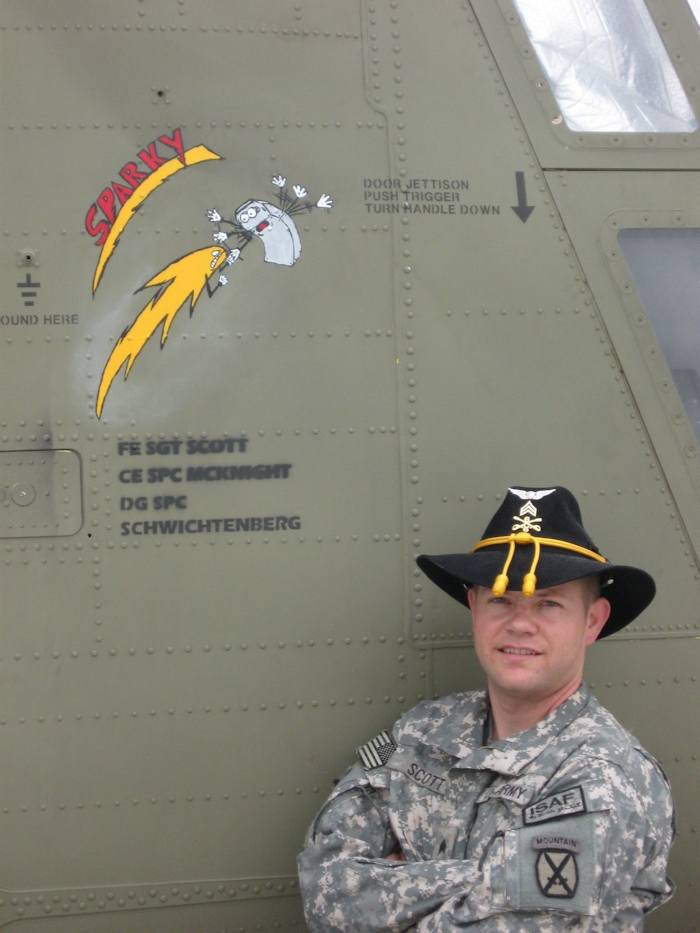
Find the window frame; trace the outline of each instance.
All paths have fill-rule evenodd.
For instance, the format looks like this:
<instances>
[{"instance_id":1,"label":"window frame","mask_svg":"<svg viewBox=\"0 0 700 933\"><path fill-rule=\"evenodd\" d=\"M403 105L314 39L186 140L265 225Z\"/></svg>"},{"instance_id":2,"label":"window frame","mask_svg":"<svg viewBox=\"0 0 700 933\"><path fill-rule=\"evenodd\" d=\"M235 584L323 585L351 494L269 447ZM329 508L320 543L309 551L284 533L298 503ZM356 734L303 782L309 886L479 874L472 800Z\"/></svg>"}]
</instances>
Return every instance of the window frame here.
<instances>
[{"instance_id":1,"label":"window frame","mask_svg":"<svg viewBox=\"0 0 700 933\"><path fill-rule=\"evenodd\" d=\"M517 53L517 58L552 136L565 150L610 151L696 150L700 148L700 79L692 60L700 58L700 33L694 16L686 0L643 0L647 7L698 122L698 129L687 133L659 132L655 133L603 132L582 132L570 129L565 122L550 84L529 38L513 0L472 0L473 6L486 35L490 38L489 21L494 22L485 6L490 2L498 10ZM509 80L509 90L514 91Z\"/></svg>"},{"instance_id":2,"label":"window frame","mask_svg":"<svg viewBox=\"0 0 700 933\"><path fill-rule=\"evenodd\" d=\"M618 234L625 229L700 229L700 209L679 211L654 209L650 210L618 210L607 217L600 230L600 244L610 273L618 292L641 355L650 374L652 383L671 432L675 439L683 462L696 492L700 487L700 448L668 364L633 278L618 239Z\"/></svg>"}]
</instances>

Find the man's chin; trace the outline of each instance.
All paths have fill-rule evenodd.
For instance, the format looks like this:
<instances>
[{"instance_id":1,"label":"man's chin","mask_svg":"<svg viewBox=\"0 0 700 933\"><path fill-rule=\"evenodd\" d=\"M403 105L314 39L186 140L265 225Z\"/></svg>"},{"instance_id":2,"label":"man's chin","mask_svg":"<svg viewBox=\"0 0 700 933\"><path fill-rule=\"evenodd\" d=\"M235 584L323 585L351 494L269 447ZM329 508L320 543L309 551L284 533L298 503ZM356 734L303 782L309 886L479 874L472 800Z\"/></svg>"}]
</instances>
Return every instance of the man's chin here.
<instances>
[{"instance_id":1,"label":"man's chin","mask_svg":"<svg viewBox=\"0 0 700 933\"><path fill-rule=\"evenodd\" d=\"M488 678L491 689L496 688L501 695L521 699L537 699L547 694L547 684L540 678L532 675L528 672L512 672L508 674L498 672Z\"/></svg>"}]
</instances>

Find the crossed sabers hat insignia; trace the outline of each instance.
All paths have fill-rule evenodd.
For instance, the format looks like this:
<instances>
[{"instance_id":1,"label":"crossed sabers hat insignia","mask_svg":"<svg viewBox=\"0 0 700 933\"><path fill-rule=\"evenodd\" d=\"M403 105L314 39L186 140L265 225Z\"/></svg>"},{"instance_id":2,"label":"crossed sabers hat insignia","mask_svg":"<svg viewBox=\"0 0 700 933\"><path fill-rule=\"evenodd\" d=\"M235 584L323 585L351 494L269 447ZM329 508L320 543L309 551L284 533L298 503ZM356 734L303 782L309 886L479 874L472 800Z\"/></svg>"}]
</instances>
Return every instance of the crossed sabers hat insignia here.
<instances>
[{"instance_id":1,"label":"crossed sabers hat insignia","mask_svg":"<svg viewBox=\"0 0 700 933\"><path fill-rule=\"evenodd\" d=\"M520 508L519 515L513 515L515 523L512 527L513 532L521 531L529 534L533 530L541 531L541 518L538 516L536 507L528 500L525 505Z\"/></svg>"},{"instance_id":2,"label":"crossed sabers hat insignia","mask_svg":"<svg viewBox=\"0 0 700 933\"><path fill-rule=\"evenodd\" d=\"M510 487L482 536L469 552L417 556L417 564L430 580L464 606L468 606L468 592L473 586L488 587L498 599L508 590L520 590L527 598L539 590L555 587L594 574L600 574L601 593L610 604L610 616L599 637L603 638L625 627L648 606L655 594L655 583L648 573L637 568L613 563L602 556L584 527L579 506L573 494L564 487L533 488Z\"/></svg>"},{"instance_id":3,"label":"crossed sabers hat insignia","mask_svg":"<svg viewBox=\"0 0 700 933\"><path fill-rule=\"evenodd\" d=\"M544 850L539 854L536 864L536 873L538 884L543 895L555 898L574 898L578 883L578 871L574 855L570 852L565 852L554 850ZM547 867L542 863L546 862L551 870L551 874L547 874Z\"/></svg>"}]
</instances>

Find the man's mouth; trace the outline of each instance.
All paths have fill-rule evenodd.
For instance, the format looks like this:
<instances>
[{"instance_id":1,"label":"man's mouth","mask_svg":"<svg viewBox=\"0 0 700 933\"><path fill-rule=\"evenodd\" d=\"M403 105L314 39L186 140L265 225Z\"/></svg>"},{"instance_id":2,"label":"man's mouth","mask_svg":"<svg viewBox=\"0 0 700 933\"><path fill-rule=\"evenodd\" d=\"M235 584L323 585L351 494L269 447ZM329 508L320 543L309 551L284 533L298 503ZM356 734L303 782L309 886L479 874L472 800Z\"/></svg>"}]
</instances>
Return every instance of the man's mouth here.
<instances>
[{"instance_id":1,"label":"man's mouth","mask_svg":"<svg viewBox=\"0 0 700 933\"><path fill-rule=\"evenodd\" d=\"M265 221L261 221L255 228L257 232L261 232L269 226L269 222Z\"/></svg>"},{"instance_id":2,"label":"man's mouth","mask_svg":"<svg viewBox=\"0 0 700 933\"><path fill-rule=\"evenodd\" d=\"M506 647L504 648L500 648L497 650L505 654L516 655L533 656L537 656L541 653L530 649L520 648Z\"/></svg>"}]
</instances>

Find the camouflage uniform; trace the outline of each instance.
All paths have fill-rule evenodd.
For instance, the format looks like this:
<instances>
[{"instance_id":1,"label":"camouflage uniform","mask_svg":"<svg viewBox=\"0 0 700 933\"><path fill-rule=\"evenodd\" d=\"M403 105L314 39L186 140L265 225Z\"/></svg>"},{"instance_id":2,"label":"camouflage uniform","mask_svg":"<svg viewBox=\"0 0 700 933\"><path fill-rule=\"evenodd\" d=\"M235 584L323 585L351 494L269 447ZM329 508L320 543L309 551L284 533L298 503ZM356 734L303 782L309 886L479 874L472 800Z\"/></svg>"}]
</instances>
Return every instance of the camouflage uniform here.
<instances>
[{"instance_id":1,"label":"camouflage uniform","mask_svg":"<svg viewBox=\"0 0 700 933\"><path fill-rule=\"evenodd\" d=\"M305 851L299 857L300 878L308 926L312 933L374 933L410 930L420 933L450 933L467 929L476 933L557 933L571 931L630 933L641 930L644 915L670 898L674 887L664 872L674 832L671 790L659 766L582 685L576 693L532 729L486 745L489 705L484 690L421 703L399 720L380 752L387 764L367 769L358 761L342 778L308 832ZM400 848L408 859L405 863L385 859Z\"/></svg>"}]
</instances>

